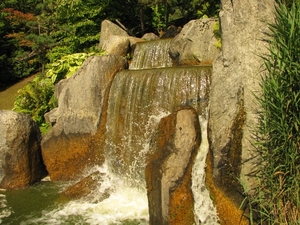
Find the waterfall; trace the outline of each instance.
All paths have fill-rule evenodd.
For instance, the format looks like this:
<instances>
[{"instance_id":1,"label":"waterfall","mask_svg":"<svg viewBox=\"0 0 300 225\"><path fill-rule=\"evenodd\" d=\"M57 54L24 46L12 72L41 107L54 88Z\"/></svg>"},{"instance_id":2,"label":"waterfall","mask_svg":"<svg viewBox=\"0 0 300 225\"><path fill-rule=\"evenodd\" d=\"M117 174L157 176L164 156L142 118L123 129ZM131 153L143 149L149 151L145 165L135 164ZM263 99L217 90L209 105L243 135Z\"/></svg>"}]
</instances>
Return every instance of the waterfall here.
<instances>
[{"instance_id":1,"label":"waterfall","mask_svg":"<svg viewBox=\"0 0 300 225\"><path fill-rule=\"evenodd\" d=\"M174 111L178 106L191 106L197 111L201 125L202 138L202 142L196 158L192 173L192 189L195 201L194 206L194 211L196 224L204 224L213 225L218 224L218 219L217 214L205 184L205 166L206 156L208 152L207 127L207 116L209 97L211 67L207 66L172 67L172 62L169 56L168 51L170 40L160 40L137 44L133 60L130 66L130 70L124 70L116 75L112 84L108 102L107 135L105 150L108 159L107 163L114 173L122 177L132 186L145 187L145 179L144 175L145 167L145 156L148 150L151 136L162 117L167 115Z\"/></svg>"},{"instance_id":2,"label":"waterfall","mask_svg":"<svg viewBox=\"0 0 300 225\"><path fill-rule=\"evenodd\" d=\"M211 67L207 66L179 67L172 67L172 61L168 55L170 39L140 43L136 46L134 57L129 70L125 70L118 73L113 80L108 99L106 130L107 130L104 151L106 162L101 167L97 166L89 171L84 171L85 174L90 174L96 171L100 172L103 178L94 194L85 199L69 201L67 202L59 199L59 193L71 184L57 184L50 182L56 188L50 187L45 182L24 190L19 190L10 194L0 195L1 210L0 223L2 219L8 224L88 224L92 225L131 224L148 225L149 221L147 196L145 184L145 157L148 151L151 137L162 117L168 115L180 106L191 106L197 111L201 126L202 142L195 160L192 173L192 190L194 198L194 212L196 225L204 224L211 225L217 224L217 214L205 185L205 161L208 150L208 144L206 130L210 83ZM21 214L13 213L6 202L14 202L13 208L20 208ZM26 204L21 204L19 199L23 200L26 193ZM20 195L18 199L14 197Z\"/></svg>"},{"instance_id":3,"label":"waterfall","mask_svg":"<svg viewBox=\"0 0 300 225\"><path fill-rule=\"evenodd\" d=\"M211 67L181 67L179 68L168 68L137 70L129 70L123 71L117 74L113 82L109 98L107 130L107 137L105 151L110 161L108 163L110 167L114 169L114 172L123 176L125 173L131 182L144 182L144 156L148 149L147 148L152 133L159 121L154 118L160 118L160 115L166 115L178 108L176 107L189 105L193 107L197 110L198 114L203 116L208 103L208 96L209 78L211 71Z\"/></svg>"},{"instance_id":4,"label":"waterfall","mask_svg":"<svg viewBox=\"0 0 300 225\"><path fill-rule=\"evenodd\" d=\"M133 59L130 65L129 69L142 69L153 68L170 67L174 64L173 63L168 53L169 49L169 45L171 41L171 39L163 39L159 40L154 40L154 41L138 43L134 52Z\"/></svg>"},{"instance_id":5,"label":"waterfall","mask_svg":"<svg viewBox=\"0 0 300 225\"><path fill-rule=\"evenodd\" d=\"M207 118L200 115L199 119L201 126L202 139L200 147L197 155L195 161L192 172L192 189L195 202L194 201L195 220L198 225L202 224L213 225L219 224L216 209L213 204L210 198L210 194L205 184L205 166L206 158L209 148L208 140L207 135Z\"/></svg>"}]
</instances>

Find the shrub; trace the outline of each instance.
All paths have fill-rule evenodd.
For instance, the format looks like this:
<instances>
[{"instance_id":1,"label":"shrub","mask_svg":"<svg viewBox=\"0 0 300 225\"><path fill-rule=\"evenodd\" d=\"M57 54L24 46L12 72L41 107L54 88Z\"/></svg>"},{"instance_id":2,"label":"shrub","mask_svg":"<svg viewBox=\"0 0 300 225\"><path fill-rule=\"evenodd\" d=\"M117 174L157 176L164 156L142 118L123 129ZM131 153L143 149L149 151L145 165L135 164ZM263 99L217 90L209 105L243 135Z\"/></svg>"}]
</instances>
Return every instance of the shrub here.
<instances>
[{"instance_id":1,"label":"shrub","mask_svg":"<svg viewBox=\"0 0 300 225\"><path fill-rule=\"evenodd\" d=\"M53 84L56 83L62 79L71 77L77 70L88 56L88 54L86 53L77 53L73 54L64 56L60 59L52 63L47 66L48 69L45 76L51 79Z\"/></svg>"},{"instance_id":2,"label":"shrub","mask_svg":"<svg viewBox=\"0 0 300 225\"><path fill-rule=\"evenodd\" d=\"M13 110L16 111L28 114L41 126L44 125L44 114L57 106L57 102L54 96L54 86L51 79L39 76L29 83L25 87L18 91L18 95L15 101Z\"/></svg>"}]
</instances>

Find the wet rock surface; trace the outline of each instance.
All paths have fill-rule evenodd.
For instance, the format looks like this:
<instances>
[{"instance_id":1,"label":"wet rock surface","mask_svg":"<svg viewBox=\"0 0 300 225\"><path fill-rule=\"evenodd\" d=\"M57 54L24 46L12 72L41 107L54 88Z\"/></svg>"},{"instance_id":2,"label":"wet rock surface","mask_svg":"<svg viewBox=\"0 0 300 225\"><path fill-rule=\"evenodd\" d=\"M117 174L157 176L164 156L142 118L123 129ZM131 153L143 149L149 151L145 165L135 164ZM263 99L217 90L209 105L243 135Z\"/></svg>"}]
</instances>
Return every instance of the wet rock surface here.
<instances>
[{"instance_id":1,"label":"wet rock surface","mask_svg":"<svg viewBox=\"0 0 300 225\"><path fill-rule=\"evenodd\" d=\"M62 193L62 195L70 199L75 199L88 198L85 200L88 200L93 201L92 196L89 197L90 194L96 191L103 181L103 174L102 174L98 171L96 171L83 179L65 189ZM102 193L102 196L97 196L97 201L101 201L106 198L110 196L108 190L104 193Z\"/></svg>"}]
</instances>

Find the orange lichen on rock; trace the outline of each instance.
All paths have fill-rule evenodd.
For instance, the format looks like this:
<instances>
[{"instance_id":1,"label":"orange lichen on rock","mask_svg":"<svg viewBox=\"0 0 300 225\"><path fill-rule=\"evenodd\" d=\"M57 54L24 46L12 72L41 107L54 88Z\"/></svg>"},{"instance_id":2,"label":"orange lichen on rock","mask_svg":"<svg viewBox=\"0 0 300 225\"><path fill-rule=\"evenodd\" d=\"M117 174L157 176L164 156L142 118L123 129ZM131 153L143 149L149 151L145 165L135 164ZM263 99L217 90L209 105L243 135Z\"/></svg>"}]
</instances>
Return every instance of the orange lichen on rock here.
<instances>
[{"instance_id":1,"label":"orange lichen on rock","mask_svg":"<svg viewBox=\"0 0 300 225\"><path fill-rule=\"evenodd\" d=\"M48 141L48 142L43 144L43 158L48 171L50 176L52 180L70 180L78 178L77 176L80 176L82 171L87 168L88 164L92 167L98 160L95 156L95 149L93 145L93 137L89 137L88 135L81 135L73 134L71 135L61 135Z\"/></svg>"},{"instance_id":2,"label":"orange lichen on rock","mask_svg":"<svg viewBox=\"0 0 300 225\"><path fill-rule=\"evenodd\" d=\"M157 129L151 140L150 148L152 152L147 155L145 176L146 175L147 192L149 204L149 224L154 225L190 225L195 224L194 213L194 200L191 188L192 182L192 169L196 155L200 145L201 138L200 126L197 114L193 108L187 107L182 107L175 112L161 119Z\"/></svg>"},{"instance_id":3,"label":"orange lichen on rock","mask_svg":"<svg viewBox=\"0 0 300 225\"><path fill-rule=\"evenodd\" d=\"M209 190L213 200L216 207L220 222L221 225L248 225L250 224L248 219L244 216L243 211L239 209L239 207L219 188L215 186L212 175L212 157L210 151L207 156L206 163L206 186L207 186Z\"/></svg>"},{"instance_id":4,"label":"orange lichen on rock","mask_svg":"<svg viewBox=\"0 0 300 225\"><path fill-rule=\"evenodd\" d=\"M194 201L192 192L190 186L191 188L191 176L192 164L190 164L188 170L183 179L183 180L180 185L177 186L175 190L171 191L170 196L169 217L169 224L176 225L190 225L195 223L193 210L192 210L194 206Z\"/></svg>"}]
</instances>

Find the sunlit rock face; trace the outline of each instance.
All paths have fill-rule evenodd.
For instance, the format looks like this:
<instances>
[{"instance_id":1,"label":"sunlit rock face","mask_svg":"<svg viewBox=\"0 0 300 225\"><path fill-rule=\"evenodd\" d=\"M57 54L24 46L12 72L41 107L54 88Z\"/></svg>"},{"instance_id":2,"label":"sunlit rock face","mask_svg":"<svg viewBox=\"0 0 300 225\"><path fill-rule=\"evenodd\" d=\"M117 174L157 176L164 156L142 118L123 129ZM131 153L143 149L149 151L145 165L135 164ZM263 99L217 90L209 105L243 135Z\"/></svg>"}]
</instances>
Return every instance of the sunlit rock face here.
<instances>
[{"instance_id":1,"label":"sunlit rock face","mask_svg":"<svg viewBox=\"0 0 300 225\"><path fill-rule=\"evenodd\" d=\"M29 115L18 113L11 111L4 110L0 112L0 183L0 188L11 189L23 188L32 184L38 181L46 175L46 171L42 159L40 144L41 135L37 124L33 121Z\"/></svg>"},{"instance_id":2,"label":"sunlit rock face","mask_svg":"<svg viewBox=\"0 0 300 225\"><path fill-rule=\"evenodd\" d=\"M172 58L176 64L181 65L191 65L208 64L212 64L213 61L219 53L220 51L216 46L217 40L214 34L214 27L218 20L219 19L211 19L207 18L205 19L192 20L183 27L179 34L174 37L171 42L169 51Z\"/></svg>"},{"instance_id":3,"label":"sunlit rock face","mask_svg":"<svg viewBox=\"0 0 300 225\"><path fill-rule=\"evenodd\" d=\"M161 120L155 133L151 140L150 147L146 162L146 179L149 204L150 224L159 224L163 225L172 224L194 224L194 214L193 210L194 202L191 186L192 181L191 176L192 166L200 144L201 135L200 126L197 114L194 109L188 108L177 111L169 115Z\"/></svg>"},{"instance_id":4,"label":"sunlit rock face","mask_svg":"<svg viewBox=\"0 0 300 225\"><path fill-rule=\"evenodd\" d=\"M238 179L242 179L242 182L250 188L256 185L251 177L257 167L257 162L255 162L255 151L252 145L252 130L256 122L256 114L258 107L253 93L259 93L259 80L261 76L263 61L259 56L267 51L265 44L262 40L267 29L267 24L263 21L272 21L273 15L274 1L266 0L257 0L253 1L243 0L237 1L223 0L220 15L220 21L222 33L222 51L218 58L213 62L213 71L211 83L209 121L209 136L211 157L212 177L215 186L227 197L238 206L241 202L243 197L240 195L242 188ZM230 221L231 214L227 211L219 212L222 221ZM215 198L217 207L222 204L218 202L218 198ZM238 224L233 221L232 224Z\"/></svg>"},{"instance_id":5,"label":"sunlit rock face","mask_svg":"<svg viewBox=\"0 0 300 225\"><path fill-rule=\"evenodd\" d=\"M56 122L49 133L42 139L42 151L44 162L52 180L72 180L81 175L85 169L103 161L104 160L99 149L101 145L101 134L105 133L105 126L101 126L101 121L105 121L105 116L106 110L103 110L103 105L113 78L116 73L126 67L126 62L124 58L119 56L107 56L99 57L95 56L88 59L74 76L68 79L63 81L57 85L58 105Z\"/></svg>"},{"instance_id":6,"label":"sunlit rock face","mask_svg":"<svg viewBox=\"0 0 300 225\"><path fill-rule=\"evenodd\" d=\"M100 49L105 50L107 55L115 55L126 56L126 55L129 51L130 43L129 36L125 30L124 30L120 27L112 22L108 20L104 20L101 24L101 33L99 47Z\"/></svg>"}]
</instances>

